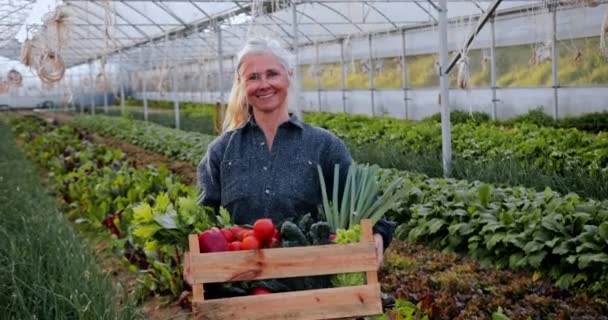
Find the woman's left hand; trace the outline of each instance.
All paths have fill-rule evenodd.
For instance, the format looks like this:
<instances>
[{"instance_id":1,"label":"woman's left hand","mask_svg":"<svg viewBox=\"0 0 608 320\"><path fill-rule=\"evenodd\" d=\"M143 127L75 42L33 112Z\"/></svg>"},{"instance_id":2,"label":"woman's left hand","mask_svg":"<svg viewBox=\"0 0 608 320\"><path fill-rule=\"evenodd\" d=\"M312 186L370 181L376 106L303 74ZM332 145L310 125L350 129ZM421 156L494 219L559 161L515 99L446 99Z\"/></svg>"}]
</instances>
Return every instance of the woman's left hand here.
<instances>
[{"instance_id":1,"label":"woman's left hand","mask_svg":"<svg viewBox=\"0 0 608 320\"><path fill-rule=\"evenodd\" d=\"M383 263L383 253L384 255L383 239L381 235L379 234L374 234L374 239L376 250L377 261L379 270L382 267Z\"/></svg>"}]
</instances>

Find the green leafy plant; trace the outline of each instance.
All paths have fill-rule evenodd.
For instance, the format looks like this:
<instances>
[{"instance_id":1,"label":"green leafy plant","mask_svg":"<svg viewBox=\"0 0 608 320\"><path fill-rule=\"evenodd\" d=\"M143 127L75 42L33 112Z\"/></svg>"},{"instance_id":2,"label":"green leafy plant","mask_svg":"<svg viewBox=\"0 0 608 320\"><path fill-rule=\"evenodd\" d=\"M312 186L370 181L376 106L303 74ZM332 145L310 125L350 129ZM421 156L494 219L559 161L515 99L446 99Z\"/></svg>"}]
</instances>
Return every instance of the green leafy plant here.
<instances>
[{"instance_id":1,"label":"green leafy plant","mask_svg":"<svg viewBox=\"0 0 608 320\"><path fill-rule=\"evenodd\" d=\"M341 201L339 201L340 169L339 164L335 166L334 171L333 190L331 203L329 200L325 181L321 167L317 167L321 186L323 203L323 213L333 230L344 229L349 229L359 224L362 219L370 219L373 225L380 220L386 212L397 205L402 197L402 193L397 192L397 187L402 181L398 178L393 180L385 190L379 196L380 186L386 183L386 176L378 178L378 173L379 167L375 165L365 165L354 163L349 167L346 179Z\"/></svg>"}]
</instances>

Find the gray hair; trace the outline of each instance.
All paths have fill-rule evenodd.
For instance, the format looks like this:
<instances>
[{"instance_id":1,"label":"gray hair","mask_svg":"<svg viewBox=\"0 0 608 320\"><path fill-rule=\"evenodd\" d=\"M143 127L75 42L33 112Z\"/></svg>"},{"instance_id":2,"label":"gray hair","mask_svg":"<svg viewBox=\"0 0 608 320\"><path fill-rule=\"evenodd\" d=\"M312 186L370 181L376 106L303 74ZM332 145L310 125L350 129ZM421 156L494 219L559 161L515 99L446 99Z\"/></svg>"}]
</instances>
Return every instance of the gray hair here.
<instances>
[{"instance_id":1,"label":"gray hair","mask_svg":"<svg viewBox=\"0 0 608 320\"><path fill-rule=\"evenodd\" d=\"M269 38L256 37L248 40L240 51L237 56L237 61L238 63L236 68L237 74L244 59L244 58L250 55L255 54L271 53L277 58L287 71L293 70L295 60L293 54L281 46L276 40Z\"/></svg>"}]
</instances>

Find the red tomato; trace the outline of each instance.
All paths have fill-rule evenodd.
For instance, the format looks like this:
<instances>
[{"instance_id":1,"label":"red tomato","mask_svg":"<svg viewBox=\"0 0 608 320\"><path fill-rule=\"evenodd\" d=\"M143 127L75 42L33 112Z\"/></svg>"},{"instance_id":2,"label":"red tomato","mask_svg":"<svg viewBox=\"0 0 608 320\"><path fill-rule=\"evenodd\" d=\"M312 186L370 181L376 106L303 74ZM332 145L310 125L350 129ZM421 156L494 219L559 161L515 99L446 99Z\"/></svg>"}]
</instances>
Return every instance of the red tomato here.
<instances>
[{"instance_id":1,"label":"red tomato","mask_svg":"<svg viewBox=\"0 0 608 320\"><path fill-rule=\"evenodd\" d=\"M253 296L254 295L269 294L273 293L267 289L263 288L255 287L257 288L253 288L251 292Z\"/></svg>"},{"instance_id":2,"label":"red tomato","mask_svg":"<svg viewBox=\"0 0 608 320\"><path fill-rule=\"evenodd\" d=\"M254 236L247 236L243 239L241 247L242 250L248 250L257 249L261 248L261 244L259 240Z\"/></svg>"},{"instance_id":3,"label":"red tomato","mask_svg":"<svg viewBox=\"0 0 608 320\"><path fill-rule=\"evenodd\" d=\"M241 229L240 231L239 229L237 233L235 233L235 236L234 236L236 240L241 241L252 231L247 229Z\"/></svg>"},{"instance_id":4,"label":"red tomato","mask_svg":"<svg viewBox=\"0 0 608 320\"><path fill-rule=\"evenodd\" d=\"M256 237L264 242L269 239L274 235L276 230L274 226L274 225L270 219L264 218L266 219L260 219L255 222L253 230Z\"/></svg>"},{"instance_id":5,"label":"red tomato","mask_svg":"<svg viewBox=\"0 0 608 320\"><path fill-rule=\"evenodd\" d=\"M242 245L241 241L234 241L230 243L229 242L228 247L229 251L237 251L241 250L242 246Z\"/></svg>"},{"instance_id":6,"label":"red tomato","mask_svg":"<svg viewBox=\"0 0 608 320\"><path fill-rule=\"evenodd\" d=\"M232 232L227 228L222 228L221 231L223 235L228 242L231 242L233 240L234 236Z\"/></svg>"}]
</instances>

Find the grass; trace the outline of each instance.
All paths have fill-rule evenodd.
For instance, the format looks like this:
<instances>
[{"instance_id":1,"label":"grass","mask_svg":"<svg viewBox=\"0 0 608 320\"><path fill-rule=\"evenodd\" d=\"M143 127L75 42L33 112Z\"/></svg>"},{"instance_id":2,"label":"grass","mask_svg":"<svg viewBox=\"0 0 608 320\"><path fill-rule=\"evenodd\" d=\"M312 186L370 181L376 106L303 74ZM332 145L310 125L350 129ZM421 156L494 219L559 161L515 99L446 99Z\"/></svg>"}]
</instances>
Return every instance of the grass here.
<instances>
[{"instance_id":1,"label":"grass","mask_svg":"<svg viewBox=\"0 0 608 320\"><path fill-rule=\"evenodd\" d=\"M133 319L138 318L137 311L127 296L125 289L113 288L109 275L100 272L86 245L73 229L56 206L53 199L43 187L33 166L16 147L14 138L7 126L0 122L0 213L0 278L0 313L2 319Z\"/></svg>"}]
</instances>

